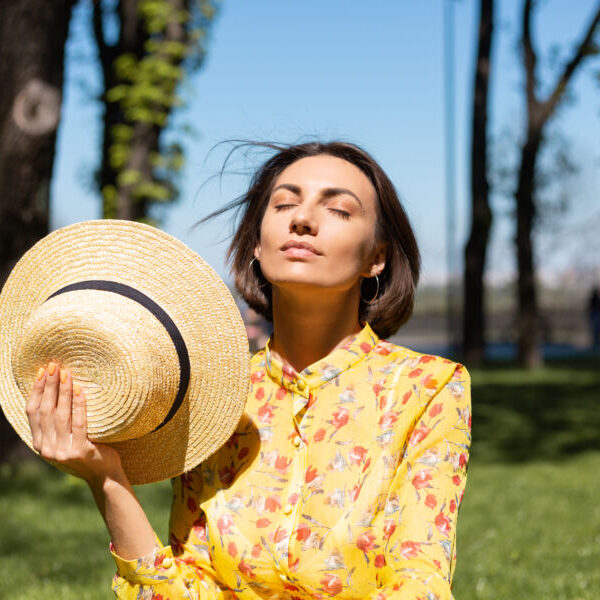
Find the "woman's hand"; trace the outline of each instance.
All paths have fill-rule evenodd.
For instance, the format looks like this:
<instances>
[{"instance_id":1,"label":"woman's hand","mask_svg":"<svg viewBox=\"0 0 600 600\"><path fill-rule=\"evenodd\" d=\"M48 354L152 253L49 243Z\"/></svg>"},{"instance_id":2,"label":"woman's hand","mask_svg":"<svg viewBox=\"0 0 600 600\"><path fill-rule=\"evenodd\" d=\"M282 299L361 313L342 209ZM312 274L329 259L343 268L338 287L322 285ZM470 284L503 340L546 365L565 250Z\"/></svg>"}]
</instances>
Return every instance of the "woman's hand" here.
<instances>
[{"instance_id":1,"label":"woman's hand","mask_svg":"<svg viewBox=\"0 0 600 600\"><path fill-rule=\"evenodd\" d=\"M68 371L58 368L58 364L50 362L47 370L41 367L26 406L26 410L33 439L33 447L43 457L63 466L68 470L85 479L90 485L99 483L107 477L114 477L123 473L119 455L115 449L105 444L91 442L87 436L87 425L86 402L84 392L77 383L73 384L71 375Z\"/></svg>"}]
</instances>

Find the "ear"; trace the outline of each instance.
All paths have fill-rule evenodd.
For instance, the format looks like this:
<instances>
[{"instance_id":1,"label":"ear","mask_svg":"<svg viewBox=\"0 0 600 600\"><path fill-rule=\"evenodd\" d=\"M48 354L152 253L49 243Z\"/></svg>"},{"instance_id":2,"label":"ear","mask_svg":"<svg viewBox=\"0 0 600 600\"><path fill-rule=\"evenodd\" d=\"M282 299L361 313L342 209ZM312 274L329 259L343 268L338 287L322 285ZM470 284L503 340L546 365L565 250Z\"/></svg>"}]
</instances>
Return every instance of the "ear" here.
<instances>
[{"instance_id":1,"label":"ear","mask_svg":"<svg viewBox=\"0 0 600 600\"><path fill-rule=\"evenodd\" d=\"M261 255L261 248L260 243L257 243L257 244L254 249L254 258L258 261L260 261Z\"/></svg>"},{"instance_id":2,"label":"ear","mask_svg":"<svg viewBox=\"0 0 600 600\"><path fill-rule=\"evenodd\" d=\"M386 242L380 242L373 251L370 262L364 272L362 273L363 277L370 278L381 274L385 267L388 243Z\"/></svg>"}]
</instances>

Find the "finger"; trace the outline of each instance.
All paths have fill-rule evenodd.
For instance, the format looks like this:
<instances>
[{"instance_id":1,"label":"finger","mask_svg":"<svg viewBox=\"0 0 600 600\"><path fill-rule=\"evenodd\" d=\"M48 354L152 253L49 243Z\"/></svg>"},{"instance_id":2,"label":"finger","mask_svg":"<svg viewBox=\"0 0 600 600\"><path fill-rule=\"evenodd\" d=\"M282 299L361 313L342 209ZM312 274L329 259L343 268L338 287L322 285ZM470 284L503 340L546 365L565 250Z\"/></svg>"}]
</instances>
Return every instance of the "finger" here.
<instances>
[{"instance_id":1,"label":"finger","mask_svg":"<svg viewBox=\"0 0 600 600\"><path fill-rule=\"evenodd\" d=\"M56 441L55 414L58 394L59 380L58 365L51 361L48 366L45 385L39 410L39 416L42 435L42 453L44 456L53 451Z\"/></svg>"},{"instance_id":2,"label":"finger","mask_svg":"<svg viewBox=\"0 0 600 600\"><path fill-rule=\"evenodd\" d=\"M57 448L67 449L70 441L71 425L72 403L72 378L69 372L64 369L60 369L59 378L59 387L58 396L55 419L56 433L56 440Z\"/></svg>"},{"instance_id":3,"label":"finger","mask_svg":"<svg viewBox=\"0 0 600 600\"><path fill-rule=\"evenodd\" d=\"M32 435L33 448L39 452L41 448L42 439L42 435L39 418L39 409L45 384L46 376L46 371L44 367L40 367L33 385L31 393L26 405L26 412Z\"/></svg>"},{"instance_id":4,"label":"finger","mask_svg":"<svg viewBox=\"0 0 600 600\"><path fill-rule=\"evenodd\" d=\"M72 428L72 436L73 446L80 448L87 442L87 412L85 394L78 383L73 383L73 401Z\"/></svg>"}]
</instances>

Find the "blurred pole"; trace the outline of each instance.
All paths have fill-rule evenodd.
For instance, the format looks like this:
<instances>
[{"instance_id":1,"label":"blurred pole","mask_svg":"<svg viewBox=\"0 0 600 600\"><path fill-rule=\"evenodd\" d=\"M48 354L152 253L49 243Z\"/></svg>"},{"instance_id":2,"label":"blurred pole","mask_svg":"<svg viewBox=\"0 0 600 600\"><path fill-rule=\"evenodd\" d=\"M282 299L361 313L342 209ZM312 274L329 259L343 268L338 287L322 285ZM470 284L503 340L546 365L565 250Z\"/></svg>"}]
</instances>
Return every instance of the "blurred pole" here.
<instances>
[{"instance_id":1,"label":"blurred pole","mask_svg":"<svg viewBox=\"0 0 600 600\"><path fill-rule=\"evenodd\" d=\"M454 76L455 70L454 47L454 0L444 0L444 98L445 120L445 171L446 215L446 239L447 283L446 287L447 301L447 336L450 355L455 355L459 348L460 325L456 294L457 290L456 255L456 237L455 164L455 87Z\"/></svg>"}]
</instances>

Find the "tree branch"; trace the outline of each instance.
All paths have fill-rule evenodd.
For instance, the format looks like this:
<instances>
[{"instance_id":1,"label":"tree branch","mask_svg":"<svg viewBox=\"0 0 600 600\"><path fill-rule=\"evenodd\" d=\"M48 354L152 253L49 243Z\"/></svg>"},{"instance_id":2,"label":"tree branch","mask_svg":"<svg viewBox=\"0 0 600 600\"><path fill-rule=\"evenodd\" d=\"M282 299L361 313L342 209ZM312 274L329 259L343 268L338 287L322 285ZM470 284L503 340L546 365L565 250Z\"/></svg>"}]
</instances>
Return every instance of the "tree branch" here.
<instances>
[{"instance_id":1,"label":"tree branch","mask_svg":"<svg viewBox=\"0 0 600 600\"><path fill-rule=\"evenodd\" d=\"M93 28L100 59L104 81L104 89L107 90L111 80L111 71L114 55L114 51L106 42L103 26L101 0L94 0L93 5Z\"/></svg>"},{"instance_id":2,"label":"tree branch","mask_svg":"<svg viewBox=\"0 0 600 600\"><path fill-rule=\"evenodd\" d=\"M566 65L553 91L543 105L543 118L545 120L552 114L560 100L570 80L580 65L582 64L583 60L588 54L587 50L591 46L594 35L600 23L600 3L585 35L576 49L572 58Z\"/></svg>"},{"instance_id":3,"label":"tree branch","mask_svg":"<svg viewBox=\"0 0 600 600\"><path fill-rule=\"evenodd\" d=\"M537 56L533 44L531 36L531 14L533 7L533 0L526 0L523 10L522 19L522 36L523 56L526 78L526 90L527 106L529 117L531 123L533 115L537 112L538 102L535 95L537 84L535 68L536 69Z\"/></svg>"}]
</instances>

